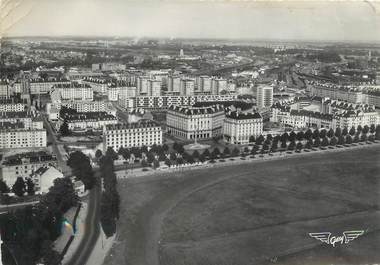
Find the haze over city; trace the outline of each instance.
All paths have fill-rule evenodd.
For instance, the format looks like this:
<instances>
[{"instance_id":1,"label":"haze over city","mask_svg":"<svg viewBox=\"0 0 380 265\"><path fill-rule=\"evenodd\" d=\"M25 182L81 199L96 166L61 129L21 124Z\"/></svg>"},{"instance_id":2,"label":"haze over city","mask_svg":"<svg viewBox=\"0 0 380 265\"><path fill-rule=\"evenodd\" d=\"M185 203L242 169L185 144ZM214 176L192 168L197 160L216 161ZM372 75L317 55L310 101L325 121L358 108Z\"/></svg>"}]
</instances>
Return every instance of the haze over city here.
<instances>
[{"instance_id":1,"label":"haze over city","mask_svg":"<svg viewBox=\"0 0 380 265\"><path fill-rule=\"evenodd\" d=\"M194 38L218 38L282 40L299 40L379 42L380 17L376 8L377 3L361 2L315 2L311 3L299 2L229 2L157 1L142 1L144 2L114 0L108 1L88 0L70 1L44 0L38 1L24 0L4 19L2 27L6 36L108 36Z\"/></svg>"}]
</instances>

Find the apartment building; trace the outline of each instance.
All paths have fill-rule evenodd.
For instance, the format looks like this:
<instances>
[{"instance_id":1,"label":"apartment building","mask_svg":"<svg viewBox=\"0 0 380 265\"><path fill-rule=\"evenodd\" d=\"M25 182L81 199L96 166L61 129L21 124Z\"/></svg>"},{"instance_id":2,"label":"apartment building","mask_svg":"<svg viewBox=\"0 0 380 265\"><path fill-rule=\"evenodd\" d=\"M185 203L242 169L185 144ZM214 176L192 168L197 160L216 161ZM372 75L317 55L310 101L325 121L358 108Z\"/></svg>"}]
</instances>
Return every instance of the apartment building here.
<instances>
[{"instance_id":1,"label":"apartment building","mask_svg":"<svg viewBox=\"0 0 380 265\"><path fill-rule=\"evenodd\" d=\"M232 144L249 144L249 138L252 136L256 137L262 134L263 130L263 120L262 116L258 113L245 113L237 111L233 111L226 114L223 124L223 130L222 132L224 140Z\"/></svg>"}]
</instances>

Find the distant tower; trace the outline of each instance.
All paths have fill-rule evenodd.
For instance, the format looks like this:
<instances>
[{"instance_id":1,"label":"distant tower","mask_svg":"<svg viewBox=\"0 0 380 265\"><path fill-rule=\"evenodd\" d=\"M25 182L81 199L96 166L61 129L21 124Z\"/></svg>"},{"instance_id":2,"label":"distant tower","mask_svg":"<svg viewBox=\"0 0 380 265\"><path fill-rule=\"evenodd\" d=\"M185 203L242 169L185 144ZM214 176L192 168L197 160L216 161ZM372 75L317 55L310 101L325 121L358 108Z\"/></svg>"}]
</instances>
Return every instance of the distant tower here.
<instances>
[{"instance_id":1,"label":"distant tower","mask_svg":"<svg viewBox=\"0 0 380 265\"><path fill-rule=\"evenodd\" d=\"M180 49L180 51L179 56L182 57L184 56L184 53L183 49Z\"/></svg>"},{"instance_id":2,"label":"distant tower","mask_svg":"<svg viewBox=\"0 0 380 265\"><path fill-rule=\"evenodd\" d=\"M31 106L31 96L30 87L30 83L29 79L25 76L23 72L21 72L21 98L25 103L25 100L28 107L29 110Z\"/></svg>"},{"instance_id":3,"label":"distant tower","mask_svg":"<svg viewBox=\"0 0 380 265\"><path fill-rule=\"evenodd\" d=\"M369 50L368 53L368 61L371 61L371 50Z\"/></svg>"}]
</instances>

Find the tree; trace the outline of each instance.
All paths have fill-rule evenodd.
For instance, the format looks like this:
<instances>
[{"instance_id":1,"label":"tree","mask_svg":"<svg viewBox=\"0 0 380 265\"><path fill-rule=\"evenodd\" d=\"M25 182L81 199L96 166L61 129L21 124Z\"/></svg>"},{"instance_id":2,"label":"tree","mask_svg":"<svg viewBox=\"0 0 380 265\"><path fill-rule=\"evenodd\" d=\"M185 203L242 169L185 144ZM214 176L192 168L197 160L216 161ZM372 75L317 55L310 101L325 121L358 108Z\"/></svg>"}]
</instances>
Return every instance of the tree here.
<instances>
[{"instance_id":1,"label":"tree","mask_svg":"<svg viewBox=\"0 0 380 265\"><path fill-rule=\"evenodd\" d=\"M331 127L330 129L327 133L327 136L330 138L334 136L334 131Z\"/></svg>"},{"instance_id":2,"label":"tree","mask_svg":"<svg viewBox=\"0 0 380 265\"><path fill-rule=\"evenodd\" d=\"M69 129L67 120L65 119L63 123L61 125L59 131L62 136L66 136L70 135L70 131Z\"/></svg>"},{"instance_id":3,"label":"tree","mask_svg":"<svg viewBox=\"0 0 380 265\"><path fill-rule=\"evenodd\" d=\"M166 160L165 158L165 164L170 167L172 163L171 164L171 160L167 158Z\"/></svg>"},{"instance_id":4,"label":"tree","mask_svg":"<svg viewBox=\"0 0 380 265\"><path fill-rule=\"evenodd\" d=\"M345 136L348 134L348 130L347 127L344 127L342 131L342 135Z\"/></svg>"},{"instance_id":5,"label":"tree","mask_svg":"<svg viewBox=\"0 0 380 265\"><path fill-rule=\"evenodd\" d=\"M342 134L341 128L339 127L337 127L335 131L335 136L339 138Z\"/></svg>"},{"instance_id":6,"label":"tree","mask_svg":"<svg viewBox=\"0 0 380 265\"><path fill-rule=\"evenodd\" d=\"M380 125L377 125L376 128L375 136L376 140L380 140Z\"/></svg>"},{"instance_id":7,"label":"tree","mask_svg":"<svg viewBox=\"0 0 380 265\"><path fill-rule=\"evenodd\" d=\"M321 143L320 137L316 137L314 141L314 147L318 147L322 144Z\"/></svg>"},{"instance_id":8,"label":"tree","mask_svg":"<svg viewBox=\"0 0 380 265\"><path fill-rule=\"evenodd\" d=\"M156 159L153 161L153 168L155 169L159 167L160 165L159 161Z\"/></svg>"},{"instance_id":9,"label":"tree","mask_svg":"<svg viewBox=\"0 0 380 265\"><path fill-rule=\"evenodd\" d=\"M249 143L251 143L255 142L255 138L252 134L249 138Z\"/></svg>"},{"instance_id":10,"label":"tree","mask_svg":"<svg viewBox=\"0 0 380 265\"><path fill-rule=\"evenodd\" d=\"M210 153L208 149L204 149L206 150L203 152L203 155L206 157L204 158L209 158L210 157Z\"/></svg>"},{"instance_id":11,"label":"tree","mask_svg":"<svg viewBox=\"0 0 380 265\"><path fill-rule=\"evenodd\" d=\"M300 130L297 134L296 138L299 142L300 141L304 139L304 133L301 131Z\"/></svg>"},{"instance_id":12,"label":"tree","mask_svg":"<svg viewBox=\"0 0 380 265\"><path fill-rule=\"evenodd\" d=\"M97 149L97 151L95 152L95 156L97 159L101 159L99 158L102 157L102 155L103 155L101 150Z\"/></svg>"},{"instance_id":13,"label":"tree","mask_svg":"<svg viewBox=\"0 0 380 265\"><path fill-rule=\"evenodd\" d=\"M292 140L289 145L288 148L288 150L294 150L296 146L295 140Z\"/></svg>"},{"instance_id":14,"label":"tree","mask_svg":"<svg viewBox=\"0 0 380 265\"><path fill-rule=\"evenodd\" d=\"M284 139L284 141L281 141L281 148L287 148L287 143Z\"/></svg>"},{"instance_id":15,"label":"tree","mask_svg":"<svg viewBox=\"0 0 380 265\"><path fill-rule=\"evenodd\" d=\"M313 143L312 139L309 139L305 145L306 150L307 149L311 149L313 144Z\"/></svg>"},{"instance_id":16,"label":"tree","mask_svg":"<svg viewBox=\"0 0 380 265\"><path fill-rule=\"evenodd\" d=\"M256 144L261 145L263 142L265 140L263 135L260 135L256 140Z\"/></svg>"},{"instance_id":17,"label":"tree","mask_svg":"<svg viewBox=\"0 0 380 265\"><path fill-rule=\"evenodd\" d=\"M286 141L284 142L288 141L289 137L288 132L287 134L286 132L282 134L280 138L280 141L282 142Z\"/></svg>"},{"instance_id":18,"label":"tree","mask_svg":"<svg viewBox=\"0 0 380 265\"><path fill-rule=\"evenodd\" d=\"M313 138L316 139L318 137L320 137L320 133L318 129L317 129L315 130L314 130L313 134Z\"/></svg>"},{"instance_id":19,"label":"tree","mask_svg":"<svg viewBox=\"0 0 380 265\"><path fill-rule=\"evenodd\" d=\"M361 125L358 125L357 128L357 132L361 133L363 129Z\"/></svg>"},{"instance_id":20,"label":"tree","mask_svg":"<svg viewBox=\"0 0 380 265\"><path fill-rule=\"evenodd\" d=\"M324 137L322 140L322 141L321 145L324 146L328 146L329 145L329 141L327 137Z\"/></svg>"},{"instance_id":21,"label":"tree","mask_svg":"<svg viewBox=\"0 0 380 265\"><path fill-rule=\"evenodd\" d=\"M25 182L23 178L22 177L18 177L15 182L15 183L12 187L12 192L16 194L16 195L20 197L23 196L26 190L25 186Z\"/></svg>"},{"instance_id":22,"label":"tree","mask_svg":"<svg viewBox=\"0 0 380 265\"><path fill-rule=\"evenodd\" d=\"M86 189L91 189L94 185L96 181L95 177L94 177L91 164L89 159L85 154L80 151L76 151L71 153L70 154L69 158L67 161L67 165L72 169L73 173L73 174L77 179L82 181L84 184Z\"/></svg>"},{"instance_id":23,"label":"tree","mask_svg":"<svg viewBox=\"0 0 380 265\"><path fill-rule=\"evenodd\" d=\"M375 125L373 124L371 124L370 127L370 133L373 134L375 133L376 129Z\"/></svg>"},{"instance_id":24,"label":"tree","mask_svg":"<svg viewBox=\"0 0 380 265\"><path fill-rule=\"evenodd\" d=\"M360 140L363 142L367 141L367 135L363 132L361 136ZM364 132L364 129L363 130Z\"/></svg>"},{"instance_id":25,"label":"tree","mask_svg":"<svg viewBox=\"0 0 380 265\"><path fill-rule=\"evenodd\" d=\"M147 157L147 162L150 164L152 164L155 159L155 156L153 152L148 152Z\"/></svg>"},{"instance_id":26,"label":"tree","mask_svg":"<svg viewBox=\"0 0 380 265\"><path fill-rule=\"evenodd\" d=\"M147 167L148 165L147 161L144 159L141 161L141 166L143 167Z\"/></svg>"},{"instance_id":27,"label":"tree","mask_svg":"<svg viewBox=\"0 0 380 265\"><path fill-rule=\"evenodd\" d=\"M368 125L365 125L363 128L362 132L363 134L367 134L369 132L369 128Z\"/></svg>"},{"instance_id":28,"label":"tree","mask_svg":"<svg viewBox=\"0 0 380 265\"><path fill-rule=\"evenodd\" d=\"M176 153L175 152L171 152L173 153L170 153L170 160L175 161L177 157Z\"/></svg>"},{"instance_id":29,"label":"tree","mask_svg":"<svg viewBox=\"0 0 380 265\"><path fill-rule=\"evenodd\" d=\"M300 151L302 151L300 150L304 147L303 146L301 142L298 142L296 146L296 149Z\"/></svg>"},{"instance_id":30,"label":"tree","mask_svg":"<svg viewBox=\"0 0 380 265\"><path fill-rule=\"evenodd\" d=\"M111 158L113 159L111 160L116 160L118 159L118 155L112 147L108 147L106 151L106 154L105 155Z\"/></svg>"},{"instance_id":31,"label":"tree","mask_svg":"<svg viewBox=\"0 0 380 265\"><path fill-rule=\"evenodd\" d=\"M276 152L278 147L278 142L277 141L273 141L271 147L270 151L272 152Z\"/></svg>"},{"instance_id":32,"label":"tree","mask_svg":"<svg viewBox=\"0 0 380 265\"><path fill-rule=\"evenodd\" d=\"M200 154L199 153L196 149L192 154L192 157L195 159L199 159Z\"/></svg>"},{"instance_id":33,"label":"tree","mask_svg":"<svg viewBox=\"0 0 380 265\"><path fill-rule=\"evenodd\" d=\"M330 145L333 146L337 145L338 140L337 139L335 136L333 137L332 137L330 141Z\"/></svg>"},{"instance_id":34,"label":"tree","mask_svg":"<svg viewBox=\"0 0 380 265\"><path fill-rule=\"evenodd\" d=\"M217 158L220 154L220 151L216 146L211 154L211 158L213 159Z\"/></svg>"},{"instance_id":35,"label":"tree","mask_svg":"<svg viewBox=\"0 0 380 265\"><path fill-rule=\"evenodd\" d=\"M304 137L304 138L308 140L312 137L313 133L311 129L310 128L305 132Z\"/></svg>"},{"instance_id":36,"label":"tree","mask_svg":"<svg viewBox=\"0 0 380 265\"><path fill-rule=\"evenodd\" d=\"M270 142L274 139L273 138L272 134L267 134L266 139L266 141Z\"/></svg>"},{"instance_id":37,"label":"tree","mask_svg":"<svg viewBox=\"0 0 380 265\"><path fill-rule=\"evenodd\" d=\"M293 131L292 131L289 136L289 141L294 141L295 140L297 136L295 132Z\"/></svg>"},{"instance_id":38,"label":"tree","mask_svg":"<svg viewBox=\"0 0 380 265\"><path fill-rule=\"evenodd\" d=\"M347 135L346 138L346 142L347 144L351 144L353 142L352 137L351 135Z\"/></svg>"},{"instance_id":39,"label":"tree","mask_svg":"<svg viewBox=\"0 0 380 265\"><path fill-rule=\"evenodd\" d=\"M225 147L223 151L223 155L225 156L229 156L231 153L230 149L227 147Z\"/></svg>"},{"instance_id":40,"label":"tree","mask_svg":"<svg viewBox=\"0 0 380 265\"><path fill-rule=\"evenodd\" d=\"M338 144L341 145L345 144L345 138L342 134L341 136L339 136L338 140Z\"/></svg>"},{"instance_id":41,"label":"tree","mask_svg":"<svg viewBox=\"0 0 380 265\"><path fill-rule=\"evenodd\" d=\"M9 193L10 191L10 190L6 183L1 179L0 180L0 193Z\"/></svg>"},{"instance_id":42,"label":"tree","mask_svg":"<svg viewBox=\"0 0 380 265\"><path fill-rule=\"evenodd\" d=\"M356 133L354 137L353 142L355 143L359 142L360 138L359 137L359 133Z\"/></svg>"},{"instance_id":43,"label":"tree","mask_svg":"<svg viewBox=\"0 0 380 265\"><path fill-rule=\"evenodd\" d=\"M245 154L249 153L249 148L248 147L244 147L244 153L247 153Z\"/></svg>"},{"instance_id":44,"label":"tree","mask_svg":"<svg viewBox=\"0 0 380 265\"><path fill-rule=\"evenodd\" d=\"M232 150L232 156L238 156L240 154L240 150L236 147Z\"/></svg>"},{"instance_id":45,"label":"tree","mask_svg":"<svg viewBox=\"0 0 380 265\"><path fill-rule=\"evenodd\" d=\"M199 160L199 161L203 163L204 161L205 163L206 158L204 154L204 153L200 155Z\"/></svg>"},{"instance_id":46,"label":"tree","mask_svg":"<svg viewBox=\"0 0 380 265\"><path fill-rule=\"evenodd\" d=\"M349 132L349 135L354 136L356 132L355 127L352 126Z\"/></svg>"},{"instance_id":47,"label":"tree","mask_svg":"<svg viewBox=\"0 0 380 265\"><path fill-rule=\"evenodd\" d=\"M162 147L163 151L167 152L169 150L169 146L167 144L163 144Z\"/></svg>"},{"instance_id":48,"label":"tree","mask_svg":"<svg viewBox=\"0 0 380 265\"><path fill-rule=\"evenodd\" d=\"M26 191L28 194L29 195L34 195L35 193L35 185L31 179L29 177L26 182Z\"/></svg>"},{"instance_id":49,"label":"tree","mask_svg":"<svg viewBox=\"0 0 380 265\"><path fill-rule=\"evenodd\" d=\"M322 138L322 139L326 137L327 135L327 133L325 129L324 129L320 131L320 138Z\"/></svg>"}]
</instances>

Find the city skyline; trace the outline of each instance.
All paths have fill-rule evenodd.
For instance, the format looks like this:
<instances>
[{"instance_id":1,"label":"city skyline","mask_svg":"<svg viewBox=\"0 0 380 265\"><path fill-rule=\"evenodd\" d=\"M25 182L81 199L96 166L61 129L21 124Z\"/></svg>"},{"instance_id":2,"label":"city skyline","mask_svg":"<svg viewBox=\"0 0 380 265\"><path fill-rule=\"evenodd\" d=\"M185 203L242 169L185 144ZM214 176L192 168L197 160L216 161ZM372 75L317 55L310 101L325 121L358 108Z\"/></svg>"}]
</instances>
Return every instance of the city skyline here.
<instances>
[{"instance_id":1,"label":"city skyline","mask_svg":"<svg viewBox=\"0 0 380 265\"><path fill-rule=\"evenodd\" d=\"M172 1L164 2L152 1L139 3L134 1L123 2L118 0L103 2L96 0L67 1L63 3L43 0L39 1L25 0L4 19L2 28L5 37L32 36L98 36L111 37L115 36L140 38L145 37L160 38L227 39L270 40L331 41L380 42L380 37L377 33L380 26L380 18L377 14L376 3L360 2L315 2L311 3L299 2L257 2L253 3L231 2L176 2Z\"/></svg>"}]
</instances>

